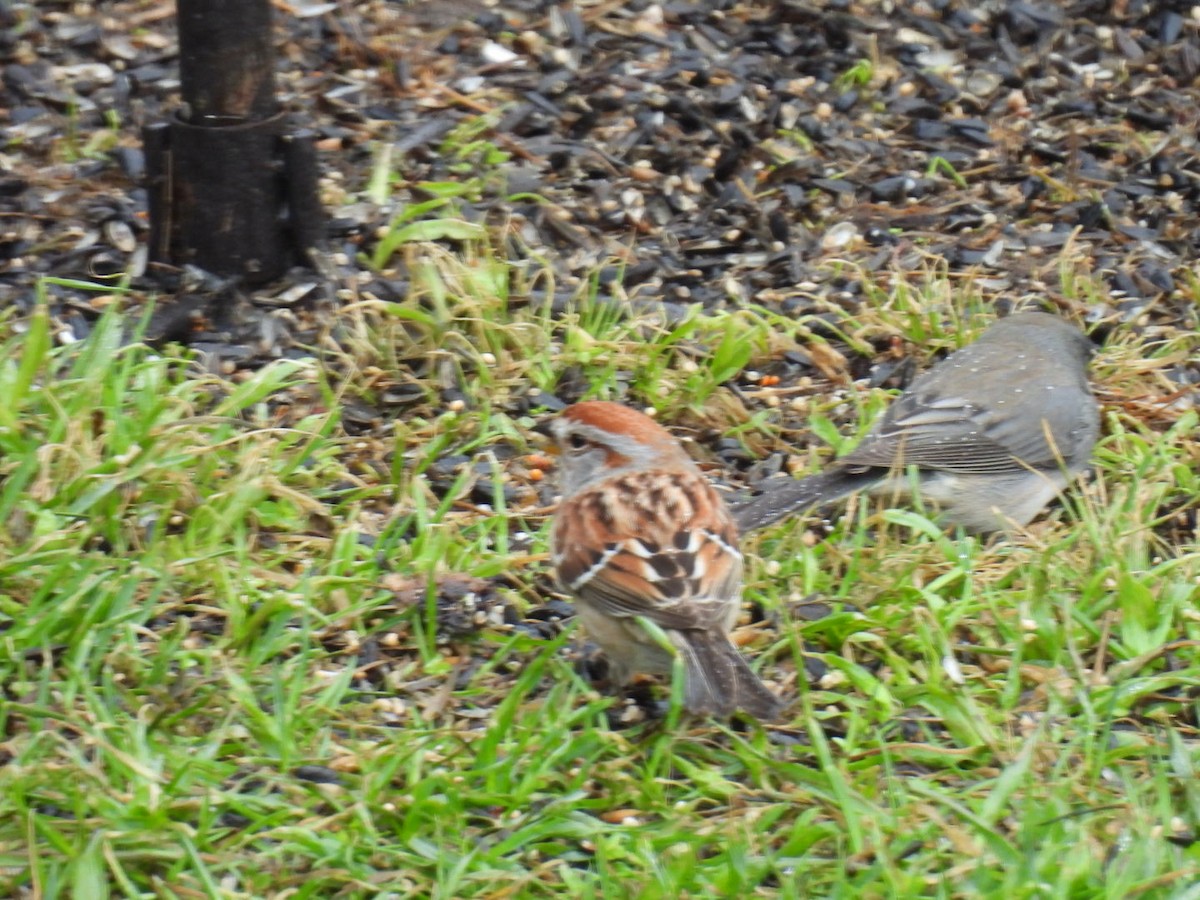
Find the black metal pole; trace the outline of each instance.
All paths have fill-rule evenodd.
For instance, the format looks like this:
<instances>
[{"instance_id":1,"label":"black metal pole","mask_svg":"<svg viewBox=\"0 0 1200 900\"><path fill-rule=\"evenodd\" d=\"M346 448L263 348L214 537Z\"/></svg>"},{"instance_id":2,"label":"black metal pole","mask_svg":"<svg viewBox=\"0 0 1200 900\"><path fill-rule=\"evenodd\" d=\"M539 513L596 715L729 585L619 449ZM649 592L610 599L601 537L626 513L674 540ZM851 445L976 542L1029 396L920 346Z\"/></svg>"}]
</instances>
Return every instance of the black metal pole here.
<instances>
[{"instance_id":1,"label":"black metal pole","mask_svg":"<svg viewBox=\"0 0 1200 900\"><path fill-rule=\"evenodd\" d=\"M185 119L193 125L227 124L231 118L241 122L266 120L276 115L272 14L269 0L177 0L182 98L186 108Z\"/></svg>"},{"instance_id":2,"label":"black metal pole","mask_svg":"<svg viewBox=\"0 0 1200 900\"><path fill-rule=\"evenodd\" d=\"M271 5L269 0L178 0L181 92L184 104L162 134L163 125L151 125L144 134L150 176L151 260L174 265L193 264L222 276L239 276L251 286L270 281L304 258L323 233L314 154L295 147L297 142L309 139L290 134L276 99Z\"/></svg>"}]
</instances>

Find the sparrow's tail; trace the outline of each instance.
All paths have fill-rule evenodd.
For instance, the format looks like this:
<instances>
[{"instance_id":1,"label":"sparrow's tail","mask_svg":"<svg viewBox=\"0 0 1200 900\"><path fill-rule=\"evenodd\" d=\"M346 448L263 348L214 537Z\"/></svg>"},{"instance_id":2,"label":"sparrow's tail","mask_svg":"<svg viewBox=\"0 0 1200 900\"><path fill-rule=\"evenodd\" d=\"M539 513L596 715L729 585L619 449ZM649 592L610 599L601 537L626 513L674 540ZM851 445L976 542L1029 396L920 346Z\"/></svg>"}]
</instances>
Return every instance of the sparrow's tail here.
<instances>
[{"instance_id":1,"label":"sparrow's tail","mask_svg":"<svg viewBox=\"0 0 1200 900\"><path fill-rule=\"evenodd\" d=\"M684 707L692 714L725 717L740 709L762 721L775 721L785 704L764 685L726 635L717 631L673 631L671 635L683 658L685 667Z\"/></svg>"}]
</instances>

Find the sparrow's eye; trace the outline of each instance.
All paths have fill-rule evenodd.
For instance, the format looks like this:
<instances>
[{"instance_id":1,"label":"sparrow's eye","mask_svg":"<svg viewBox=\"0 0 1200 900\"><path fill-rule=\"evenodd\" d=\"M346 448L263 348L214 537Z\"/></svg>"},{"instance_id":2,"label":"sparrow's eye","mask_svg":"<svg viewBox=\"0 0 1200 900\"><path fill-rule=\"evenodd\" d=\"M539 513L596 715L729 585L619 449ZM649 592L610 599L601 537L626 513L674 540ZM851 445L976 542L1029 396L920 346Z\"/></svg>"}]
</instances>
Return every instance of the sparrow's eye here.
<instances>
[{"instance_id":1,"label":"sparrow's eye","mask_svg":"<svg viewBox=\"0 0 1200 900\"><path fill-rule=\"evenodd\" d=\"M568 439L567 442L571 450L581 450L589 445L589 440L578 434L571 434Z\"/></svg>"}]
</instances>

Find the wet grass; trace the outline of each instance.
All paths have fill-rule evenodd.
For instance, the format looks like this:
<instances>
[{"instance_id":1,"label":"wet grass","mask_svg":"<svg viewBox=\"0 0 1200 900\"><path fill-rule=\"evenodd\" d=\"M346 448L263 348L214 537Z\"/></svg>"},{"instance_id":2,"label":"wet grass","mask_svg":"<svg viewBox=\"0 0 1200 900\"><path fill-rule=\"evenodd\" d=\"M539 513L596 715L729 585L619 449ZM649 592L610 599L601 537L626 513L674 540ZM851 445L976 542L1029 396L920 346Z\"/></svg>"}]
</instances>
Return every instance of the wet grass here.
<instances>
[{"instance_id":1,"label":"wet grass","mask_svg":"<svg viewBox=\"0 0 1200 900\"><path fill-rule=\"evenodd\" d=\"M539 394L563 388L649 406L709 462L712 437L733 434L757 457L792 441L798 466L818 465L828 442L853 439L887 401L885 392L840 380L845 364L806 324L754 306L669 320L597 285L581 285L574 308L553 314L535 299L550 270L507 261L479 243L450 255L409 222L386 264L406 267L413 293L399 305L363 298L343 309L341 349L225 377L182 352L151 350L138 340L136 316L109 312L85 341L60 346L46 315L0 321L0 887L13 897L1178 897L1196 897L1200 551L1196 548L1197 418L1156 373L1197 350L1195 334L1114 331L1093 368L1106 419L1094 477L1013 541L944 534L921 513L851 501L828 527L790 522L749 538L748 600L764 615L740 633L764 678L794 700L782 727L639 721L635 709L597 692L579 670L572 629L514 627L547 604L544 484L529 436ZM936 272L920 285L876 283L871 316L842 323L855 348L882 334L915 340L921 360L967 341L984 325L980 298ZM369 430L342 420L347 402L378 402L389 387L417 384L420 398ZM441 588L452 578L479 579L493 593L458 627L448 626ZM813 353L823 377L775 386L758 377L787 348Z\"/></svg>"}]
</instances>

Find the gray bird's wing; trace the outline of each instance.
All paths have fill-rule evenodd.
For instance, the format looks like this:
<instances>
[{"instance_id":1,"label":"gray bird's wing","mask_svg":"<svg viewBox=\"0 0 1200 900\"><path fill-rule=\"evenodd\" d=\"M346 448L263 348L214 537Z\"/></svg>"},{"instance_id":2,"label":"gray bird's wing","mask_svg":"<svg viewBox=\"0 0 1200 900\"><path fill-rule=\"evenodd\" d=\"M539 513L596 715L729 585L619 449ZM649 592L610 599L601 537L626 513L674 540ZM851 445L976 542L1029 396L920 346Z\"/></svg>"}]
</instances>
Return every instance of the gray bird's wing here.
<instances>
[{"instance_id":1,"label":"gray bird's wing","mask_svg":"<svg viewBox=\"0 0 1200 900\"><path fill-rule=\"evenodd\" d=\"M1083 441L1094 441L1096 413L1084 370L1075 357L1052 353L1035 344L1016 347L982 340L953 354L919 378L891 407L862 443L839 462L849 467L903 467L909 465L966 474L998 474L1026 468L1048 469L1074 458Z\"/></svg>"}]
</instances>

